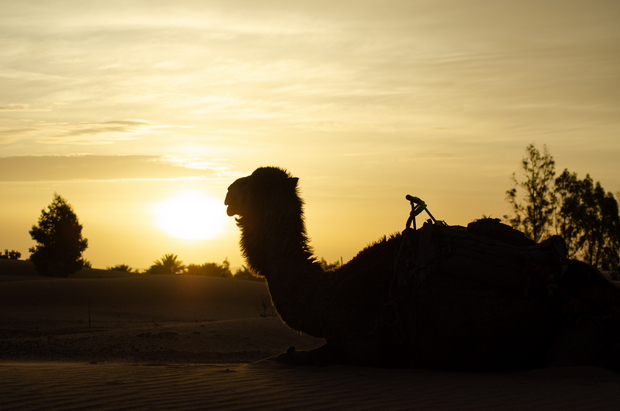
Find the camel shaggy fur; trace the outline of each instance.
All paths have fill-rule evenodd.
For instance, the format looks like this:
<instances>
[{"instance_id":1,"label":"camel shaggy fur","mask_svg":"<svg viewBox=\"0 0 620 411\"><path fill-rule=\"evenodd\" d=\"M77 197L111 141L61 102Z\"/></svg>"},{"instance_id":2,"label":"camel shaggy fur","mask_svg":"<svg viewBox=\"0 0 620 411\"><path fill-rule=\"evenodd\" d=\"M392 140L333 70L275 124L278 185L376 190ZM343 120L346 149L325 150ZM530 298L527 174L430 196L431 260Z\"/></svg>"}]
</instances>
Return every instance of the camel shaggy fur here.
<instances>
[{"instance_id":1,"label":"camel shaggy fur","mask_svg":"<svg viewBox=\"0 0 620 411\"><path fill-rule=\"evenodd\" d=\"M225 202L229 216L234 216L241 231L241 249L251 270L266 279L273 303L283 321L294 330L327 340L320 349L304 352L291 347L276 359L293 364L327 364L340 363L369 366L420 367L478 370L565 365L594 365L617 369L620 364L620 291L593 268L583 263L565 259L561 248L562 240L557 238L538 245L525 238L523 234L494 220L486 219L472 223L467 227L449 227L444 224L427 224L416 231L410 228L372 244L347 263L333 271L324 271L313 255L305 228L303 204L298 192L298 179L279 168L263 166L247 177L238 179L229 187Z\"/></svg>"}]
</instances>

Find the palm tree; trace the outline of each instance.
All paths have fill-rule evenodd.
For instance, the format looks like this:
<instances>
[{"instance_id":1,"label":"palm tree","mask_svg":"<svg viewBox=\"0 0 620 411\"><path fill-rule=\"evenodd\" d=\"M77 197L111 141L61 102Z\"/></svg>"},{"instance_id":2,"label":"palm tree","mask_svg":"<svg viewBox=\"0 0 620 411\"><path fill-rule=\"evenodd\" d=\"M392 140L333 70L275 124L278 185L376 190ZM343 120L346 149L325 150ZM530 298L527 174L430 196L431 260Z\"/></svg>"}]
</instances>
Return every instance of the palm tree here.
<instances>
[{"instance_id":1,"label":"palm tree","mask_svg":"<svg viewBox=\"0 0 620 411\"><path fill-rule=\"evenodd\" d=\"M114 271L118 271L130 273L136 273L139 271L132 269L129 265L125 264L118 264L116 265L111 267L107 267L107 270Z\"/></svg>"},{"instance_id":2,"label":"palm tree","mask_svg":"<svg viewBox=\"0 0 620 411\"><path fill-rule=\"evenodd\" d=\"M147 274L181 274L185 272L185 266L182 261L178 260L178 256L173 254L165 254L160 260L156 260L152 266L144 272Z\"/></svg>"}]
</instances>

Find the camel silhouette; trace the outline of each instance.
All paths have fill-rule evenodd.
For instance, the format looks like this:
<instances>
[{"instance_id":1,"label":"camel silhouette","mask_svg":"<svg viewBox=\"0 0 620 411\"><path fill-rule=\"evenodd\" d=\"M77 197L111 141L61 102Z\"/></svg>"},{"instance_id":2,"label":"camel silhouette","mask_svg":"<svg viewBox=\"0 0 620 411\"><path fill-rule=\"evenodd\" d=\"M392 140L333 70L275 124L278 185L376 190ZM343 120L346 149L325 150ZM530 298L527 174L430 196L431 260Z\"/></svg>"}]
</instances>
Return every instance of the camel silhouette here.
<instances>
[{"instance_id":1,"label":"camel silhouette","mask_svg":"<svg viewBox=\"0 0 620 411\"><path fill-rule=\"evenodd\" d=\"M589 365L618 369L620 364L620 291L594 268L582 262L566 259L562 239L556 236L537 245L521 233L493 219L478 220L465 227L449 226L433 217L420 228L415 228L415 215L428 209L421 200L411 196L413 209L405 230L368 246L349 262L333 271L324 271L314 256L306 231L297 179L281 168L263 167L230 185L225 201L228 215L235 216L241 232L240 247L251 271L266 278L272 300L282 320L293 329L326 340L326 344L312 351L298 351L291 347L275 359L286 363L323 365L339 363L368 366L403 367L427 367L451 369L488 370L567 365Z\"/></svg>"}]
</instances>

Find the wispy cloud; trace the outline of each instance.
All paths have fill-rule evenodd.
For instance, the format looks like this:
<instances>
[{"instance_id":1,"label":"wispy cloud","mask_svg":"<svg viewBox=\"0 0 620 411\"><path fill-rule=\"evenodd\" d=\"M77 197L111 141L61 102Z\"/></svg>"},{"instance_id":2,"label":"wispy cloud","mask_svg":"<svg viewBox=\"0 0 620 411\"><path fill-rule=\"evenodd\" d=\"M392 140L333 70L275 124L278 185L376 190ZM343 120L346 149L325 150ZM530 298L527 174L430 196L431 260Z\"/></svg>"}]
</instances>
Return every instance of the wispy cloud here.
<instances>
[{"instance_id":1,"label":"wispy cloud","mask_svg":"<svg viewBox=\"0 0 620 411\"><path fill-rule=\"evenodd\" d=\"M86 155L67 155L63 156L24 156L0 157L0 182L52 181L110 181L133 180L182 180L213 179L227 173L229 169L223 159L208 160L199 158L187 159L156 156L108 156Z\"/></svg>"},{"instance_id":2,"label":"wispy cloud","mask_svg":"<svg viewBox=\"0 0 620 411\"><path fill-rule=\"evenodd\" d=\"M32 135L36 133L37 129L32 127L24 127L22 128L8 128L0 130L0 145L4 144L8 144L14 142Z\"/></svg>"},{"instance_id":3,"label":"wispy cloud","mask_svg":"<svg viewBox=\"0 0 620 411\"><path fill-rule=\"evenodd\" d=\"M161 134L172 126L153 123L141 120L119 120L100 122L81 122L77 123L24 120L6 120L0 123L0 144L6 144L21 140L43 144L56 145L60 144L71 145L95 145L110 144L121 141L138 140L150 136Z\"/></svg>"},{"instance_id":4,"label":"wispy cloud","mask_svg":"<svg viewBox=\"0 0 620 411\"><path fill-rule=\"evenodd\" d=\"M44 73L39 72L32 70L19 70L3 68L0 68L0 78L6 78L22 80L33 81L49 81L62 80L66 77Z\"/></svg>"},{"instance_id":5,"label":"wispy cloud","mask_svg":"<svg viewBox=\"0 0 620 411\"><path fill-rule=\"evenodd\" d=\"M82 9L73 1L33 8L17 1L6 5L8 18L0 33L9 40L0 53L10 63L0 70L4 92L13 104L2 103L2 115L15 121L0 124L0 144L17 143L10 146L13 154L64 153L86 145L92 153L192 153L186 147L199 147L200 154L213 149L212 156L224 156L244 165L258 160L257 150L270 161L305 161L310 140L330 168L340 164L337 154L373 152L386 169L393 166L392 150L380 151L383 146L405 154L410 146L432 150L442 138L452 141L448 150L459 150L461 141L474 138L486 141L509 141L518 148L535 139L566 148L566 140L579 141L582 147L595 148L594 139L604 146L601 155L617 150L617 141L596 136L617 135L619 113L618 96L618 4L608 1L494 2L487 0L460 2L455 0L387 1L297 2L268 1L151 2L140 0L117 9L106 4ZM31 123L20 123L24 112L40 107L53 107L53 112L30 114ZM198 169L204 165L186 159L174 160ZM503 163L499 156L486 150L490 162ZM233 130L234 135L221 136L220 129ZM99 121L131 117L144 120ZM163 124L175 124L174 134ZM611 168L598 160L593 166ZM190 133L176 125L192 126Z\"/></svg>"},{"instance_id":6,"label":"wispy cloud","mask_svg":"<svg viewBox=\"0 0 620 411\"><path fill-rule=\"evenodd\" d=\"M0 106L0 112L6 111L15 112L28 112L47 111L51 111L51 109L49 108L33 108L28 104L27 104L10 103L2 106Z\"/></svg>"},{"instance_id":7,"label":"wispy cloud","mask_svg":"<svg viewBox=\"0 0 620 411\"><path fill-rule=\"evenodd\" d=\"M207 160L197 157L185 157L174 155L166 155L159 158L158 161L174 165L178 167L182 167L197 170L211 170L220 173L230 173L231 169L230 165L226 164L226 160L221 158L211 159Z\"/></svg>"},{"instance_id":8,"label":"wispy cloud","mask_svg":"<svg viewBox=\"0 0 620 411\"><path fill-rule=\"evenodd\" d=\"M54 135L47 137L40 138L38 142L50 144L109 144L116 141L140 139L143 134L150 134L159 133L162 126L156 126L145 121L135 120L124 120L122 121L112 121L97 123L60 124L56 127L57 131Z\"/></svg>"}]
</instances>

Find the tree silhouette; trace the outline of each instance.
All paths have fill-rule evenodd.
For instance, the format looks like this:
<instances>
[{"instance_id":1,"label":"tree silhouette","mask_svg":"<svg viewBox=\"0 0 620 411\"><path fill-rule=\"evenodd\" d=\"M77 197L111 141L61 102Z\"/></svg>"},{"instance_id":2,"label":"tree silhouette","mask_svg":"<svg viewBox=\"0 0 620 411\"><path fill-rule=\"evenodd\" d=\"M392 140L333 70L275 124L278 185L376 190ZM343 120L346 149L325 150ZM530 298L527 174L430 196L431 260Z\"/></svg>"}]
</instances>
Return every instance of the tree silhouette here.
<instances>
[{"instance_id":1,"label":"tree silhouette","mask_svg":"<svg viewBox=\"0 0 620 411\"><path fill-rule=\"evenodd\" d=\"M265 278L263 277L258 276L251 272L246 266L242 265L239 269L236 270L233 277L235 279L249 280L258 281L265 281Z\"/></svg>"},{"instance_id":2,"label":"tree silhouette","mask_svg":"<svg viewBox=\"0 0 620 411\"><path fill-rule=\"evenodd\" d=\"M599 182L594 183L591 177L587 174L585 179L579 181L577 174L564 170L555 183L560 203L556 218L558 234L564 237L568 246L569 256L577 258L605 270L616 270L620 262L619 254L620 246L620 217L617 200L611 192L606 192Z\"/></svg>"},{"instance_id":3,"label":"tree silhouette","mask_svg":"<svg viewBox=\"0 0 620 411\"><path fill-rule=\"evenodd\" d=\"M52 203L48 206L48 210L43 209L37 225L32 227L29 233L38 244L28 250L32 253L30 259L39 273L44 276L65 277L80 270L84 265L82 254L88 245L87 239L82 238L82 226L72 208L61 196L55 193Z\"/></svg>"},{"instance_id":4,"label":"tree silhouette","mask_svg":"<svg viewBox=\"0 0 620 411\"><path fill-rule=\"evenodd\" d=\"M145 274L182 274L185 270L185 266L182 262L178 260L178 256L173 254L165 254L160 260L156 260L150 268L145 271Z\"/></svg>"},{"instance_id":5,"label":"tree silhouette","mask_svg":"<svg viewBox=\"0 0 620 411\"><path fill-rule=\"evenodd\" d=\"M577 175L566 170L555 180L554 160L545 147L542 154L531 144L526 148L527 155L522 161L522 169L525 180L520 183L513 172L514 187L506 192L506 199L512 205L513 216L504 216L511 226L522 231L529 237L538 242L548 235L555 234L561 235L565 240L569 257L579 259L603 270L617 270L620 263L620 215L617 201L613 194L605 191L599 182L594 183L589 174L581 181ZM518 188L524 189L525 193L519 203Z\"/></svg>"},{"instance_id":6,"label":"tree silhouette","mask_svg":"<svg viewBox=\"0 0 620 411\"><path fill-rule=\"evenodd\" d=\"M342 264L343 263L339 260L338 260L332 263L328 263L324 258L321 258L319 262L323 270L326 271L338 269Z\"/></svg>"},{"instance_id":7,"label":"tree silhouette","mask_svg":"<svg viewBox=\"0 0 620 411\"><path fill-rule=\"evenodd\" d=\"M117 271L131 273L136 273L139 271L132 269L129 265L125 264L118 264L116 265L111 267L107 267L107 270L113 271Z\"/></svg>"},{"instance_id":8,"label":"tree silhouette","mask_svg":"<svg viewBox=\"0 0 620 411\"><path fill-rule=\"evenodd\" d=\"M0 259L13 259L17 260L21 257L21 253L18 251L12 250L10 251L6 249L4 250L4 254L0 254Z\"/></svg>"},{"instance_id":9,"label":"tree silhouette","mask_svg":"<svg viewBox=\"0 0 620 411\"><path fill-rule=\"evenodd\" d=\"M232 273L230 269L230 263L226 257L222 264L212 263L205 263L201 265L191 264L187 266L187 274L191 275L210 276L217 277L232 278Z\"/></svg>"},{"instance_id":10,"label":"tree silhouette","mask_svg":"<svg viewBox=\"0 0 620 411\"><path fill-rule=\"evenodd\" d=\"M555 162L544 145L543 154L532 143L526 147L526 156L521 163L524 181L518 181L515 172L512 177L514 187L506 192L506 199L512 205L513 216L504 216L511 226L524 232L528 237L537 242L543 239L549 232L553 218L553 214L556 206L556 199L553 187L555 172ZM519 187L525 191L521 201L519 201Z\"/></svg>"}]
</instances>

